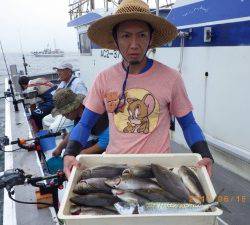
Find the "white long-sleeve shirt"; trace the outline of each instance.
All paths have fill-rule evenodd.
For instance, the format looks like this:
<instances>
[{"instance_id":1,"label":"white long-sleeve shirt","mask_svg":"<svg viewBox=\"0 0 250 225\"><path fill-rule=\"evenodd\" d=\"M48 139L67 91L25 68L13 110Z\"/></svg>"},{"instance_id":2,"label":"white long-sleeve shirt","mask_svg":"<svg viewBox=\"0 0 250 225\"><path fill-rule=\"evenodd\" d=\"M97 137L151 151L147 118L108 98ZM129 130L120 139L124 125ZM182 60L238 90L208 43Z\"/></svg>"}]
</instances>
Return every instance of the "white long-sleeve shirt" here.
<instances>
[{"instance_id":1,"label":"white long-sleeve shirt","mask_svg":"<svg viewBox=\"0 0 250 225\"><path fill-rule=\"evenodd\" d=\"M86 96L87 96L87 89L83 81L81 80L77 77L73 75L72 75L71 79L67 83L64 81L63 81L59 84L57 89L66 88L70 88L74 93L78 94L82 94Z\"/></svg>"}]
</instances>

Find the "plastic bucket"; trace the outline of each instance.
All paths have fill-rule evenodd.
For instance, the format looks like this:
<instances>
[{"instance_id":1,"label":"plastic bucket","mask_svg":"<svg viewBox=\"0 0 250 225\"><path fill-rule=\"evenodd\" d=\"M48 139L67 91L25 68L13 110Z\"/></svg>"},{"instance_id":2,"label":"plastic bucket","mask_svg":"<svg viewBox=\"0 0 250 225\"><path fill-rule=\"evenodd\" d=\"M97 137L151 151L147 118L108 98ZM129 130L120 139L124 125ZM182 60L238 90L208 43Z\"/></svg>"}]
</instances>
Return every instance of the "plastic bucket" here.
<instances>
[{"instance_id":1,"label":"plastic bucket","mask_svg":"<svg viewBox=\"0 0 250 225\"><path fill-rule=\"evenodd\" d=\"M57 156L53 157L46 161L47 165L49 171L47 171L51 174L53 174L57 173L58 170L61 170L62 172L63 168L63 161L61 157L60 156Z\"/></svg>"},{"instance_id":2,"label":"plastic bucket","mask_svg":"<svg viewBox=\"0 0 250 225\"><path fill-rule=\"evenodd\" d=\"M46 151L54 149L56 146L55 137L48 137L50 138L46 138L40 139L40 145L43 152L47 152ZM41 131L37 132L37 136L40 137L49 133L49 131L47 130L39 130Z\"/></svg>"}]
</instances>

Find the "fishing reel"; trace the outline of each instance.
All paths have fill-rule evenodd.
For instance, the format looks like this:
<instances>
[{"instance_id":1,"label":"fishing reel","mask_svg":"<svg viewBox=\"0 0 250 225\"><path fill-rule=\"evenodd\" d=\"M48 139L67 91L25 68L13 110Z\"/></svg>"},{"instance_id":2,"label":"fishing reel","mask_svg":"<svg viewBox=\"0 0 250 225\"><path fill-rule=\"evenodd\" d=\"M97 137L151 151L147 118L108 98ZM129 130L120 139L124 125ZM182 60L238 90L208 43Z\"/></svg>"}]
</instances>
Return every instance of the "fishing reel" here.
<instances>
[{"instance_id":1,"label":"fishing reel","mask_svg":"<svg viewBox=\"0 0 250 225\"><path fill-rule=\"evenodd\" d=\"M9 169L11 170L4 171L2 175L0 177L0 189L6 188L8 192L9 197L14 201L18 203L29 204L39 204L43 205L52 206L55 208L56 212L58 212L58 189L63 189L63 182L66 181L66 177L64 173L65 172L59 171L53 175L46 176L40 177L32 177L32 175L26 175L24 171L21 169ZM53 194L52 195L53 204L51 204L43 202L29 202L21 201L17 200L12 197L15 193L13 189L14 186L23 185L25 184L30 184L35 187L38 187L41 195L49 194ZM42 182L40 181L45 181L45 180L50 182Z\"/></svg>"},{"instance_id":2,"label":"fishing reel","mask_svg":"<svg viewBox=\"0 0 250 225\"><path fill-rule=\"evenodd\" d=\"M63 129L61 131L53 133L49 133L38 137L28 139L20 138L16 139L18 140L12 141L10 142L9 138L6 136L0 137L0 150L2 150L5 146L17 144L21 149L25 149L29 151L40 151L41 149L40 144L40 140L43 139L47 138L60 136L65 134L67 130Z\"/></svg>"}]
</instances>

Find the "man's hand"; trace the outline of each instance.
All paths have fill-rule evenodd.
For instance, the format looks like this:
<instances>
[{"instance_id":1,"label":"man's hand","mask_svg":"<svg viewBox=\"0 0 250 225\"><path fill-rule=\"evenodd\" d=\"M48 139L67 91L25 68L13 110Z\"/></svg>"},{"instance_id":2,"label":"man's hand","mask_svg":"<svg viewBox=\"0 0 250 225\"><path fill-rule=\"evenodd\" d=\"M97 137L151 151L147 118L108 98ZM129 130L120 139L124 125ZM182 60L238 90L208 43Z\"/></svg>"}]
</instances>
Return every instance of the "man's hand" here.
<instances>
[{"instance_id":1,"label":"man's hand","mask_svg":"<svg viewBox=\"0 0 250 225\"><path fill-rule=\"evenodd\" d=\"M58 146L52 153L53 156L60 156L62 152L62 149Z\"/></svg>"},{"instance_id":2,"label":"man's hand","mask_svg":"<svg viewBox=\"0 0 250 225\"><path fill-rule=\"evenodd\" d=\"M208 158L203 158L203 159L197 162L196 167L198 168L202 168L200 167L205 166L210 177L212 176L212 166L213 162L212 159Z\"/></svg>"},{"instance_id":3,"label":"man's hand","mask_svg":"<svg viewBox=\"0 0 250 225\"><path fill-rule=\"evenodd\" d=\"M75 157L70 155L66 155L64 158L64 172L67 178L69 178L73 165L74 166L80 169L81 166L79 162L77 161Z\"/></svg>"}]
</instances>

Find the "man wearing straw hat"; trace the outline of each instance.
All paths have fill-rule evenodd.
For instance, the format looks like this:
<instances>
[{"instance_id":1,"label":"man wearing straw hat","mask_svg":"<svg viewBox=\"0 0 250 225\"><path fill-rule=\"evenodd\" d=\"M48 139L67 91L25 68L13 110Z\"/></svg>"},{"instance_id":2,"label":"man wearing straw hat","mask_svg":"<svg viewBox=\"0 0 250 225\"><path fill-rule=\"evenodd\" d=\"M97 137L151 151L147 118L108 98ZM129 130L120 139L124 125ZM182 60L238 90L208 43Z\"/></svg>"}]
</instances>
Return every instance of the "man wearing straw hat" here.
<instances>
[{"instance_id":1,"label":"man wearing straw hat","mask_svg":"<svg viewBox=\"0 0 250 225\"><path fill-rule=\"evenodd\" d=\"M148 49L162 46L172 40L177 36L177 31L176 27L163 18L154 15L150 13L149 6L141 0L123 0L119 6L115 14L103 18L93 23L88 30L88 35L91 40L102 48L119 50L123 58L123 61L105 70L98 75L89 94L85 103L85 110L80 121L72 132L64 156L64 171L68 177L72 166L80 166L76 160L75 157L86 143L91 128L95 123L101 114L106 110L109 116L110 138L106 153L113 154L124 154L128 153L132 154L147 153L170 153L170 141L169 132L171 115L176 117L183 131L187 143L193 152L201 154L203 158L196 166L206 166L208 172L211 176L213 159L201 130L195 121L192 112L192 105L188 98L181 76L177 71L152 59L145 57Z\"/></svg>"}]
</instances>

